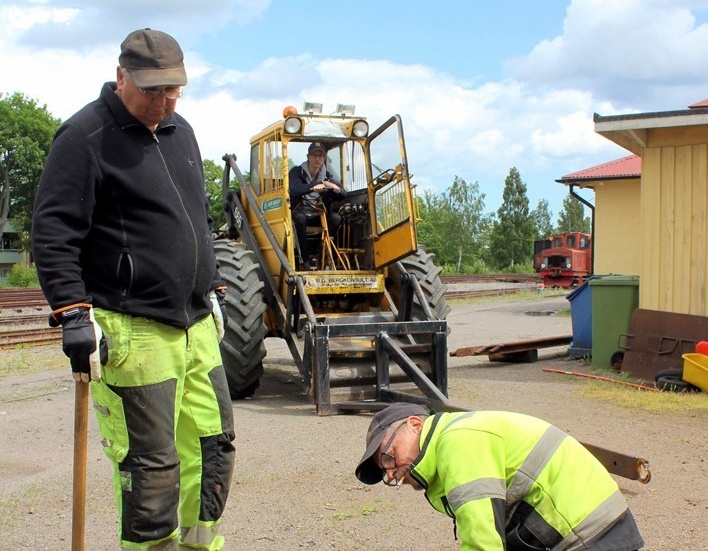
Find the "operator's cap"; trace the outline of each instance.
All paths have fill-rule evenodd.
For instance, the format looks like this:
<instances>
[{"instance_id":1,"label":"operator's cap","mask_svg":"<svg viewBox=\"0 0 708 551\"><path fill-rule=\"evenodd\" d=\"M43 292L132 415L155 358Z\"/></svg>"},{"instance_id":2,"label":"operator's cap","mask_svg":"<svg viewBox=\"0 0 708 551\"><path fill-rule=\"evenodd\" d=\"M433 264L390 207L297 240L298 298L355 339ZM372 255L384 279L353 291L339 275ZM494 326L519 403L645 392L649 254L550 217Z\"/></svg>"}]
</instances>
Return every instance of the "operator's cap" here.
<instances>
[{"instance_id":1,"label":"operator's cap","mask_svg":"<svg viewBox=\"0 0 708 551\"><path fill-rule=\"evenodd\" d=\"M326 155L327 149L323 143L319 142L312 142L309 147L308 150L308 154L309 154L316 150L321 150Z\"/></svg>"},{"instance_id":2,"label":"operator's cap","mask_svg":"<svg viewBox=\"0 0 708 551\"><path fill-rule=\"evenodd\" d=\"M366 450L355 470L355 475L361 482L371 485L378 483L383 479L384 472L377 464L374 458L388 428L397 421L413 416L425 417L429 415L429 411L424 407L417 404L399 402L391 405L375 414L370 424L366 438Z\"/></svg>"},{"instance_id":3,"label":"operator's cap","mask_svg":"<svg viewBox=\"0 0 708 551\"><path fill-rule=\"evenodd\" d=\"M119 57L119 65L129 71L130 76L137 86L141 88L160 86L185 86L188 81L183 61L183 52L176 40L169 35L163 32L147 28L131 32L121 44L121 53Z\"/></svg>"}]
</instances>

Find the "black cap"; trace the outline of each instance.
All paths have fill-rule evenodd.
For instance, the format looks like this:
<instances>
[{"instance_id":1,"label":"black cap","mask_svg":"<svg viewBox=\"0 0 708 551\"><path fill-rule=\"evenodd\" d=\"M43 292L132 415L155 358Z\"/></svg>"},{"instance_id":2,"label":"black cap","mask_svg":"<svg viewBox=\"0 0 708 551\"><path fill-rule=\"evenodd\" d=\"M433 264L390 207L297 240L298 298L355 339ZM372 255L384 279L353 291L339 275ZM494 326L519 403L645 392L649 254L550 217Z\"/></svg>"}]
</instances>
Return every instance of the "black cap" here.
<instances>
[{"instance_id":1,"label":"black cap","mask_svg":"<svg viewBox=\"0 0 708 551\"><path fill-rule=\"evenodd\" d=\"M129 71L131 77L137 86L142 88L160 86L183 86L187 84L187 77L183 61L183 53L177 41L169 35L163 32L147 28L131 32L121 44L121 53L119 57L119 65Z\"/></svg>"},{"instance_id":2,"label":"black cap","mask_svg":"<svg viewBox=\"0 0 708 551\"><path fill-rule=\"evenodd\" d=\"M324 153L326 154L327 150L327 149L323 143L319 142L312 142L309 147L308 150L308 154L309 154L316 150L320 150Z\"/></svg>"},{"instance_id":3,"label":"black cap","mask_svg":"<svg viewBox=\"0 0 708 551\"><path fill-rule=\"evenodd\" d=\"M378 483L383 479L384 472L376 463L374 457L383 439L387 429L395 422L412 416L425 417L429 415L429 411L423 406L416 404L399 402L395 403L376 413L371 421L366 438L366 450L355 470L355 475L361 482L371 485Z\"/></svg>"}]
</instances>

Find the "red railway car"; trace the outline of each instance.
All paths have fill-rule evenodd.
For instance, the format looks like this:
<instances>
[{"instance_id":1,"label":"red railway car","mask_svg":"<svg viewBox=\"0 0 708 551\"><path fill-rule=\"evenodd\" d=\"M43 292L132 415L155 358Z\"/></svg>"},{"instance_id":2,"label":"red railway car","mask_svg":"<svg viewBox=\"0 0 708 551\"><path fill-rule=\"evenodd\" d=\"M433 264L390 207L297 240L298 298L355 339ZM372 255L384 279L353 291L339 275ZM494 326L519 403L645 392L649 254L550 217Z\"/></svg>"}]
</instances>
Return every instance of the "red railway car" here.
<instances>
[{"instance_id":1,"label":"red railway car","mask_svg":"<svg viewBox=\"0 0 708 551\"><path fill-rule=\"evenodd\" d=\"M592 274L592 237L588 234L577 232L555 234L546 240L539 240L534 242L534 269L541 276L546 287L572 288L583 283L584 279Z\"/></svg>"}]
</instances>

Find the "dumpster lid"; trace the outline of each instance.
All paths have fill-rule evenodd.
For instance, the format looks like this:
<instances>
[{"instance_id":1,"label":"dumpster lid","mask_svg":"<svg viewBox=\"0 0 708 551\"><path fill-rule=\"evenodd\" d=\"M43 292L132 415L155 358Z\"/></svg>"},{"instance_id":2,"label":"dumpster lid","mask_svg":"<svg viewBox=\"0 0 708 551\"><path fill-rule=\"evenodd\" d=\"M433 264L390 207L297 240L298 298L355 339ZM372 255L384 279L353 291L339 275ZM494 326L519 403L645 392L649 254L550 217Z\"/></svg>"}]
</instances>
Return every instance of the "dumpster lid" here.
<instances>
[{"instance_id":1,"label":"dumpster lid","mask_svg":"<svg viewBox=\"0 0 708 551\"><path fill-rule=\"evenodd\" d=\"M592 286L605 285L609 286L613 285L618 286L626 286L628 285L635 286L639 284L639 276L633 275L607 275L592 280L588 283Z\"/></svg>"},{"instance_id":2,"label":"dumpster lid","mask_svg":"<svg viewBox=\"0 0 708 551\"><path fill-rule=\"evenodd\" d=\"M595 275L591 275L585 279L582 284L578 286L569 293L565 295L565 298L570 301L574 300L580 293L586 289L590 281L604 276Z\"/></svg>"}]
</instances>

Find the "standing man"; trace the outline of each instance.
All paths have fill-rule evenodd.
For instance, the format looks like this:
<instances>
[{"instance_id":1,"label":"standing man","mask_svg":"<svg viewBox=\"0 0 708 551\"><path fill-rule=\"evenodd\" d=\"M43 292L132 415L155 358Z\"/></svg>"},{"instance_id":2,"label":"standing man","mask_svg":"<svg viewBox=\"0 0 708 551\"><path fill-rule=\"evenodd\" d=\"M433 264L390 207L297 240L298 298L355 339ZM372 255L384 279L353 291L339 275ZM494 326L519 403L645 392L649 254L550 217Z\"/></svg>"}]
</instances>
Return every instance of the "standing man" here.
<instances>
[{"instance_id":1,"label":"standing man","mask_svg":"<svg viewBox=\"0 0 708 551\"><path fill-rule=\"evenodd\" d=\"M289 185L290 203L298 241L302 263L308 268L317 268L317 261L309 258L310 254L308 247L306 229L309 217L316 219L319 226L319 213L312 206L321 201L326 211L326 217L329 234L333 238L340 228L342 221L341 216L332 210L332 203L345 197L346 193L342 185L326 169L326 147L320 142L312 142L308 148L307 160L300 165L292 168L289 173Z\"/></svg>"},{"instance_id":2,"label":"standing man","mask_svg":"<svg viewBox=\"0 0 708 551\"><path fill-rule=\"evenodd\" d=\"M98 98L67 120L56 133L38 188L33 219L33 252L42 288L53 310L49 322L63 327L63 348L76 378L89 382L105 453L114 465L114 488L120 516L119 537L122 549L176 550L180 548L218 550L224 547L224 537L217 535L229 490L234 460L233 412L218 346L223 330L224 287L212 248L211 223L205 194L201 156L192 128L174 109L187 81L182 50L174 38L160 31L145 29L130 33L121 45L116 82L105 83Z\"/></svg>"},{"instance_id":3,"label":"standing man","mask_svg":"<svg viewBox=\"0 0 708 551\"><path fill-rule=\"evenodd\" d=\"M462 540L461 549L467 551L540 551L549 550L628 551L640 549L644 544L632 515L616 483L598 460L577 441L557 428L539 419L518 413L495 411L444 413L429 416L426 408L410 403L395 403L373 416L366 438L366 450L355 471L357 478L367 484L375 484L382 480L388 485L399 487L404 483L418 490L424 490L427 499L436 510L453 518L456 536Z\"/></svg>"}]
</instances>

